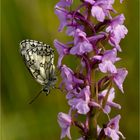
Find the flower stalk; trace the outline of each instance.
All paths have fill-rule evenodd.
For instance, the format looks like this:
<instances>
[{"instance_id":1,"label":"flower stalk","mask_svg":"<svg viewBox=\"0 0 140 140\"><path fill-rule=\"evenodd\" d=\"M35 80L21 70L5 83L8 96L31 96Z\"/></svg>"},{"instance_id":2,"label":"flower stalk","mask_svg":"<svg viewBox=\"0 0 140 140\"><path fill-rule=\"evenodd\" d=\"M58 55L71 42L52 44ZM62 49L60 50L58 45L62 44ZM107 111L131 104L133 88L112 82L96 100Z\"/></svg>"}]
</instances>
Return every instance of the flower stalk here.
<instances>
[{"instance_id":1,"label":"flower stalk","mask_svg":"<svg viewBox=\"0 0 140 140\"><path fill-rule=\"evenodd\" d=\"M66 43L62 43L55 39L54 41L54 45L56 48L59 55L58 62L57 66L61 73L62 80L60 88L66 94L66 98L70 107L69 113L64 113L60 112L58 115L58 122L61 128L62 128L61 139L66 136L71 139L70 129L72 125L76 127L80 130L80 138L77 140L103 140L106 138L110 138L113 140L118 140L120 136L124 139L124 137L119 130L119 121L121 117L120 115L115 116L114 118L110 119L111 110L115 108L117 109L121 109L121 106L113 101L115 97L115 84L123 93L123 83L125 79L128 72L125 68L118 68L114 65L121 60L116 54L122 52L120 45L120 41L124 38L128 31L126 27L123 25L125 18L123 14L118 15L114 8L113 9L114 0L80 0L80 4L77 8L73 9L73 0L60 0L55 7L55 12L58 17L60 21L60 25L58 31L62 31L66 28L66 35L71 37L73 39ZM75 56L81 61L77 65L73 70L69 67L63 64L63 60L66 55L70 55L71 57ZM99 122L98 117L104 117L106 114L108 121L103 123ZM83 117L86 119L79 119ZM122 3L122 0L119 2Z\"/></svg>"}]
</instances>

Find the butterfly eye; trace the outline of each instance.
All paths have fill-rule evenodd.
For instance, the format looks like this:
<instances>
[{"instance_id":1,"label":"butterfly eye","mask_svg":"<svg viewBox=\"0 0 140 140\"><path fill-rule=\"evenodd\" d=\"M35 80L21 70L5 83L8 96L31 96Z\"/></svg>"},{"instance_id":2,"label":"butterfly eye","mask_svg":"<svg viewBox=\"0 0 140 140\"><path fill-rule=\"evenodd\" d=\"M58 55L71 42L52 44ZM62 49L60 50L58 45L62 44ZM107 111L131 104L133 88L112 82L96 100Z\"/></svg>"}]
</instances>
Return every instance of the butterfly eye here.
<instances>
[{"instance_id":1,"label":"butterfly eye","mask_svg":"<svg viewBox=\"0 0 140 140\"><path fill-rule=\"evenodd\" d=\"M43 90L46 94L47 96L49 92L49 89L48 88L44 88Z\"/></svg>"}]
</instances>

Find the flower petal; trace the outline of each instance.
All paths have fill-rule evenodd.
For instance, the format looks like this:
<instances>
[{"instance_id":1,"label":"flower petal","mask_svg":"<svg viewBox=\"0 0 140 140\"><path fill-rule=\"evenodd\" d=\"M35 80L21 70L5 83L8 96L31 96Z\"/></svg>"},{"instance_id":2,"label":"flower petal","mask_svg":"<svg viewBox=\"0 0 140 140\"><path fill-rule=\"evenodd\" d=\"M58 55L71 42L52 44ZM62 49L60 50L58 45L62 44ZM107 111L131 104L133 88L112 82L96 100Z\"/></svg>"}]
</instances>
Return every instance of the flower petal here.
<instances>
[{"instance_id":1,"label":"flower petal","mask_svg":"<svg viewBox=\"0 0 140 140\"><path fill-rule=\"evenodd\" d=\"M103 22L105 18L105 14L102 8L98 6L92 6L92 11L91 9L92 16L97 18L98 21Z\"/></svg>"}]
</instances>

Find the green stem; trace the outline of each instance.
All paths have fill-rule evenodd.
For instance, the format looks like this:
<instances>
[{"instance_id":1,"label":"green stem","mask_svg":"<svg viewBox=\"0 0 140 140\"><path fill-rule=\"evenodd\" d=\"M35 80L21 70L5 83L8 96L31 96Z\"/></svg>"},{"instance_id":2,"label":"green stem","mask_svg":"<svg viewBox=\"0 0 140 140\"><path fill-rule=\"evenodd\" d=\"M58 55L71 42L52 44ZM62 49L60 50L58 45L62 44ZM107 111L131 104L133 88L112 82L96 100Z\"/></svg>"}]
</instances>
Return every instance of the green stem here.
<instances>
[{"instance_id":1,"label":"green stem","mask_svg":"<svg viewBox=\"0 0 140 140\"><path fill-rule=\"evenodd\" d=\"M95 99L98 104L98 83L96 83L96 99Z\"/></svg>"},{"instance_id":2,"label":"green stem","mask_svg":"<svg viewBox=\"0 0 140 140\"><path fill-rule=\"evenodd\" d=\"M109 85L108 90L103 101L102 107L104 108L107 102L110 91L110 90L112 87L112 81Z\"/></svg>"},{"instance_id":3,"label":"green stem","mask_svg":"<svg viewBox=\"0 0 140 140\"><path fill-rule=\"evenodd\" d=\"M86 140L96 140L98 139L97 136L98 138L97 133L97 121L99 114L100 116L101 110L97 109L94 111L92 107L89 113L89 128L88 139ZM98 85L97 83L96 86L91 87L92 99L94 96L96 101L98 104ZM112 82L111 82L108 87L108 90L105 96L103 103L103 108L105 107L110 91L110 90L112 86ZM95 77L95 74L93 70L91 74L94 74ZM93 82L92 84L95 85L94 82L95 81L91 81ZM93 80L92 77L91 79Z\"/></svg>"},{"instance_id":4,"label":"green stem","mask_svg":"<svg viewBox=\"0 0 140 140\"><path fill-rule=\"evenodd\" d=\"M97 119L101 111L100 110L96 110L96 113L94 114L90 113L89 126L89 130L88 137L89 135L88 140L93 140L97 139ZM92 110L91 109L91 111L92 111Z\"/></svg>"},{"instance_id":5,"label":"green stem","mask_svg":"<svg viewBox=\"0 0 140 140\"><path fill-rule=\"evenodd\" d=\"M97 113L95 109L94 111L92 106L88 115L89 119L89 129L88 136L88 140L94 140L97 136L97 131L96 133L97 129ZM91 87L90 85L91 89L91 98L95 97L97 101L98 91L96 90L95 92L95 85L94 87L95 83L94 85L95 81L95 72L96 71L92 70L90 75L91 79Z\"/></svg>"}]
</instances>

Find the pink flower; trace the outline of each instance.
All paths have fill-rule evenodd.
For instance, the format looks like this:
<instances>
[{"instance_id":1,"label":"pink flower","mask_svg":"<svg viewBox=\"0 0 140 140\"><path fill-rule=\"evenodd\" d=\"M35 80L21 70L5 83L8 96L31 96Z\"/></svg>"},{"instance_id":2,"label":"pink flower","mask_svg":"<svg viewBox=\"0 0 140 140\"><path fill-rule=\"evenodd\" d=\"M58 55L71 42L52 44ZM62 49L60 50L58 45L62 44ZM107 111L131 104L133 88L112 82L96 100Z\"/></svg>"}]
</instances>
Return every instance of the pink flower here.
<instances>
[{"instance_id":1,"label":"pink flower","mask_svg":"<svg viewBox=\"0 0 140 140\"><path fill-rule=\"evenodd\" d=\"M90 101L90 93L91 95L90 91L90 87L88 86L87 86L83 88L79 93L75 94L75 98L74 96L70 99L68 103L69 103L70 106L74 109L76 109L79 114L87 114L90 110L90 106L95 107L101 107L99 104L93 101Z\"/></svg>"},{"instance_id":2,"label":"pink flower","mask_svg":"<svg viewBox=\"0 0 140 140\"><path fill-rule=\"evenodd\" d=\"M84 81L80 79L78 79L78 78L74 76L74 72L69 68L65 65L64 64L61 68L61 75L63 79L62 83L64 83L67 90L69 91L73 89L76 84L80 84L84 83Z\"/></svg>"},{"instance_id":3,"label":"pink flower","mask_svg":"<svg viewBox=\"0 0 140 140\"><path fill-rule=\"evenodd\" d=\"M128 71L124 68L119 68L121 69L117 69L117 74L116 72L113 76L114 78L113 79L115 83L122 92L124 92L123 89L123 83L128 73Z\"/></svg>"},{"instance_id":4,"label":"pink flower","mask_svg":"<svg viewBox=\"0 0 140 140\"><path fill-rule=\"evenodd\" d=\"M128 32L127 28L123 25L122 25L125 19L123 15L123 14L120 15L116 17L117 18L112 19L110 25L106 28L106 32L110 33L109 34L109 43L113 46L117 48L117 50L121 51L120 45L119 44L121 40L122 39L123 39Z\"/></svg>"},{"instance_id":5,"label":"pink flower","mask_svg":"<svg viewBox=\"0 0 140 140\"><path fill-rule=\"evenodd\" d=\"M103 22L105 18L105 14L103 10L100 6L93 6L91 12L92 12L92 16L97 18L98 21Z\"/></svg>"},{"instance_id":6,"label":"pink flower","mask_svg":"<svg viewBox=\"0 0 140 140\"><path fill-rule=\"evenodd\" d=\"M92 6L91 13L94 18L95 16L97 20L101 22L103 22L104 21L106 16L108 16L110 19L111 17L109 12L111 11L115 11L114 10L112 6L114 4L114 0L97 0L99 1L94 1L96 2L92 4Z\"/></svg>"},{"instance_id":7,"label":"pink flower","mask_svg":"<svg viewBox=\"0 0 140 140\"><path fill-rule=\"evenodd\" d=\"M68 46L62 43L57 40L54 40L54 45L57 50L58 54L59 52L58 64L58 68L60 68L63 57L69 53L69 49Z\"/></svg>"},{"instance_id":8,"label":"pink flower","mask_svg":"<svg viewBox=\"0 0 140 140\"><path fill-rule=\"evenodd\" d=\"M112 107L114 107L118 109L121 109L121 106L118 104L114 102L113 101L115 97L114 87L113 89L112 87L109 92L109 96L108 97L107 102L104 108L104 112L108 114L109 112L110 114L111 108ZM105 90L101 92L98 96L100 104L102 104L103 100L105 97L107 93L107 90Z\"/></svg>"},{"instance_id":9,"label":"pink flower","mask_svg":"<svg viewBox=\"0 0 140 140\"><path fill-rule=\"evenodd\" d=\"M60 33L67 24L68 12L66 9L65 9L61 7L59 7L56 5L55 9L55 13L58 17L60 21L60 25L58 30Z\"/></svg>"},{"instance_id":10,"label":"pink flower","mask_svg":"<svg viewBox=\"0 0 140 140\"><path fill-rule=\"evenodd\" d=\"M61 1L56 4L56 5L60 7L64 7L63 8L71 6L71 5L73 2L73 0L59 0Z\"/></svg>"},{"instance_id":11,"label":"pink flower","mask_svg":"<svg viewBox=\"0 0 140 140\"><path fill-rule=\"evenodd\" d=\"M106 128L104 128L104 131L105 135L109 137L110 138L112 138L112 140L119 140L119 134L124 140L125 138L119 130L119 121L121 117L122 116L118 115L117 116L110 120L109 123L108 123Z\"/></svg>"},{"instance_id":12,"label":"pink flower","mask_svg":"<svg viewBox=\"0 0 140 140\"><path fill-rule=\"evenodd\" d=\"M91 87L87 86L81 90L79 94L77 94L78 97L77 98L73 98L69 100L69 105L72 106L73 109L77 109L77 112L80 114L87 114L87 111L88 113L90 109L88 105L90 100L90 88Z\"/></svg>"},{"instance_id":13,"label":"pink flower","mask_svg":"<svg viewBox=\"0 0 140 140\"><path fill-rule=\"evenodd\" d=\"M60 126L62 129L61 135L61 139L65 137L66 135L70 140L71 138L70 132L70 128L72 121L71 116L67 114L60 112L58 115L58 122Z\"/></svg>"},{"instance_id":14,"label":"pink flower","mask_svg":"<svg viewBox=\"0 0 140 140\"><path fill-rule=\"evenodd\" d=\"M116 73L117 71L116 67L115 67L114 63L120 59L117 57L117 50L115 49L111 50L108 50L104 52L103 56L99 56L99 55L93 57L101 61L100 65L99 63L99 68L101 72L105 73L109 72L110 73Z\"/></svg>"},{"instance_id":15,"label":"pink flower","mask_svg":"<svg viewBox=\"0 0 140 140\"><path fill-rule=\"evenodd\" d=\"M74 47L71 48L70 53L71 54L76 55L74 54L81 55L85 53L91 52L93 50L92 45L86 37L86 33L82 31L79 29L77 29L74 36Z\"/></svg>"}]
</instances>

